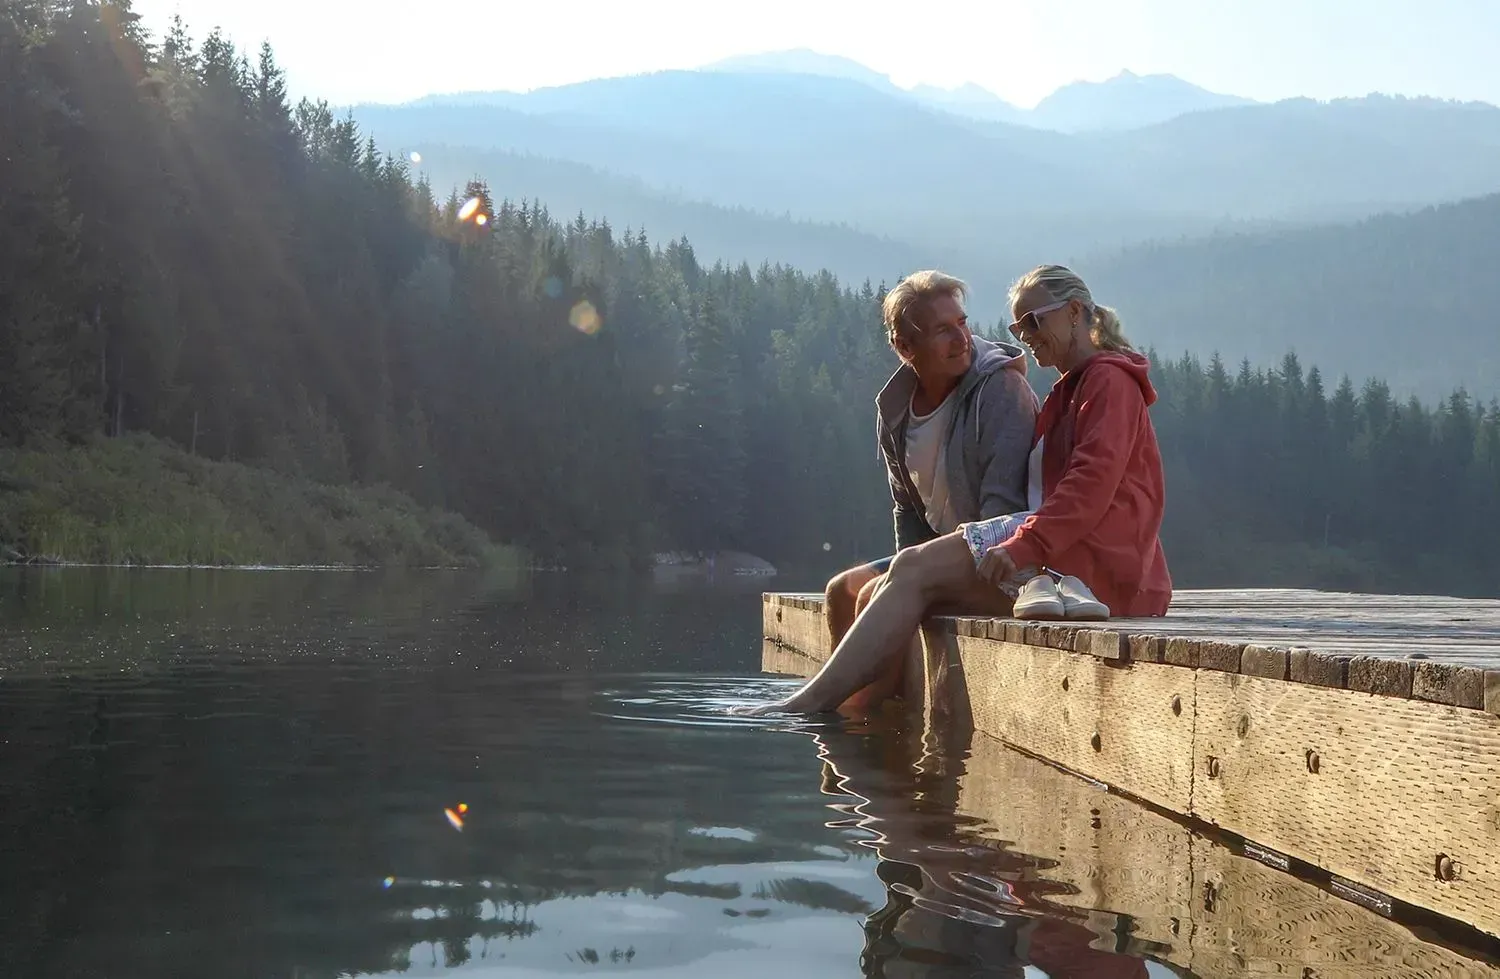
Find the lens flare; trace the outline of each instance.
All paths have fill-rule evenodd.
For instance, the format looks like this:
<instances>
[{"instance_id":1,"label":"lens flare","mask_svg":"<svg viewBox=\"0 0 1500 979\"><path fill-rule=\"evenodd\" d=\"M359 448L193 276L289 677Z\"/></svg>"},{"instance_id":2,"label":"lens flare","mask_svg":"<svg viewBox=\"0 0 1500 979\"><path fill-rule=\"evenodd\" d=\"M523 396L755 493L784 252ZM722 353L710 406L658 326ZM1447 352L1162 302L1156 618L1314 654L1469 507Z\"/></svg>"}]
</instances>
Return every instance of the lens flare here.
<instances>
[{"instance_id":1,"label":"lens flare","mask_svg":"<svg viewBox=\"0 0 1500 979\"><path fill-rule=\"evenodd\" d=\"M486 215L481 213L476 216L474 220L476 225L482 227L488 224L488 219Z\"/></svg>"},{"instance_id":2,"label":"lens flare","mask_svg":"<svg viewBox=\"0 0 1500 979\"><path fill-rule=\"evenodd\" d=\"M392 876L387 876L384 880L384 887L388 889L393 886L395 882L395 878Z\"/></svg>"},{"instance_id":3,"label":"lens flare","mask_svg":"<svg viewBox=\"0 0 1500 979\"><path fill-rule=\"evenodd\" d=\"M409 159L414 164L420 164L422 161L422 157L420 153L416 151L412 151L409 155Z\"/></svg>"},{"instance_id":4,"label":"lens flare","mask_svg":"<svg viewBox=\"0 0 1500 979\"><path fill-rule=\"evenodd\" d=\"M457 217L460 222L466 222L475 216L481 206L482 200L477 196L471 198L463 204L458 213Z\"/></svg>"},{"instance_id":5,"label":"lens flare","mask_svg":"<svg viewBox=\"0 0 1500 979\"><path fill-rule=\"evenodd\" d=\"M450 824L457 830L461 832L464 826L463 817L452 808L445 808L444 813Z\"/></svg>"},{"instance_id":6,"label":"lens flare","mask_svg":"<svg viewBox=\"0 0 1500 979\"><path fill-rule=\"evenodd\" d=\"M593 304L587 300L581 300L572 307L569 316L570 325L587 335L593 335L599 332L602 326L602 320Z\"/></svg>"}]
</instances>

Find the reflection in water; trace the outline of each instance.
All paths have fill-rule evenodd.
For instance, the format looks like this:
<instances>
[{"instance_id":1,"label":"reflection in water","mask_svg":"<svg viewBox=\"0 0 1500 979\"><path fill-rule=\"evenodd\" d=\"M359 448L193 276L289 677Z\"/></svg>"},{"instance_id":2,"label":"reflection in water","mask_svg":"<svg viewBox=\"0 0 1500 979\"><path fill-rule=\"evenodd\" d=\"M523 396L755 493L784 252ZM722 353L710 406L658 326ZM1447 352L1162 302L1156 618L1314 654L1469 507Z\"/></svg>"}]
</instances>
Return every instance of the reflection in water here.
<instances>
[{"instance_id":1,"label":"reflection in water","mask_svg":"<svg viewBox=\"0 0 1500 979\"><path fill-rule=\"evenodd\" d=\"M924 743L898 714L862 723L730 717L729 705L763 701L796 682L759 677L759 587L678 594L571 577L509 582L462 574L66 571L0 573L0 975L36 977L291 976L497 975L523 977L620 970L646 976L1126 977L1167 976L1164 965L1129 956L1112 917L1062 903L1053 864L988 840L977 818L956 814L963 754ZM1161 945L1128 949L1167 961ZM461 832L447 817L462 803Z\"/></svg>"},{"instance_id":2,"label":"reflection in water","mask_svg":"<svg viewBox=\"0 0 1500 979\"><path fill-rule=\"evenodd\" d=\"M1046 898L1053 885L1038 873L1038 860L997 846L979 844L981 820L957 813L957 788L965 754L960 747L924 742L919 732L876 720L865 725L832 726L813 735L825 763L824 790L834 796L853 797L857 802L832 804L848 817L837 822L872 834L863 844L881 856L876 872L887 888L885 905L867 920L862 967L869 976L1025 976L1029 965L1056 979L1087 976L1102 979L1145 979L1150 974L1144 960L1110 951L1115 936L1092 932L1073 912L1051 905Z\"/></svg>"}]
</instances>

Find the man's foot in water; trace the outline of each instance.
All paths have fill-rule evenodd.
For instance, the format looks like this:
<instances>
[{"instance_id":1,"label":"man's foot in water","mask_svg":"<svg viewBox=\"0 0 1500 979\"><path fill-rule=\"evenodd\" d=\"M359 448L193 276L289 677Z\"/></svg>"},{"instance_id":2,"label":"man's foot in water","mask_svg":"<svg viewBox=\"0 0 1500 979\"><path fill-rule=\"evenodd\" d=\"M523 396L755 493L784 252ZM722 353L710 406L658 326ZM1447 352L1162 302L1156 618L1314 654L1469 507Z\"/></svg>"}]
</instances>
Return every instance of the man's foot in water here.
<instances>
[{"instance_id":1,"label":"man's foot in water","mask_svg":"<svg viewBox=\"0 0 1500 979\"><path fill-rule=\"evenodd\" d=\"M730 708L729 713L736 716L757 717L786 712L785 702L776 702L767 704L741 705Z\"/></svg>"}]
</instances>

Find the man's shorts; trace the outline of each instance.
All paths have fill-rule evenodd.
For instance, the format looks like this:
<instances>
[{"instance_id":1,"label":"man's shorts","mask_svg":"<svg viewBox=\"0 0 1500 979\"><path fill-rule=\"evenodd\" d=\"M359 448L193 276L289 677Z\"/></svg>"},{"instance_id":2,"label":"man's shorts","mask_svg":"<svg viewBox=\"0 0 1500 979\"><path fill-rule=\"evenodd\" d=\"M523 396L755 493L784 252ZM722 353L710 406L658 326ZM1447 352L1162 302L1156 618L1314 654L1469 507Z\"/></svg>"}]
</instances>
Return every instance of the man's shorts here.
<instances>
[{"instance_id":1,"label":"man's shorts","mask_svg":"<svg viewBox=\"0 0 1500 979\"><path fill-rule=\"evenodd\" d=\"M868 562L866 566L874 571L878 574L883 574L888 572L894 559L894 555L890 555L879 560Z\"/></svg>"},{"instance_id":2,"label":"man's shorts","mask_svg":"<svg viewBox=\"0 0 1500 979\"><path fill-rule=\"evenodd\" d=\"M990 549L1008 540L1032 513L1028 511L1005 515L960 525L958 529L966 541L977 566Z\"/></svg>"}]
</instances>

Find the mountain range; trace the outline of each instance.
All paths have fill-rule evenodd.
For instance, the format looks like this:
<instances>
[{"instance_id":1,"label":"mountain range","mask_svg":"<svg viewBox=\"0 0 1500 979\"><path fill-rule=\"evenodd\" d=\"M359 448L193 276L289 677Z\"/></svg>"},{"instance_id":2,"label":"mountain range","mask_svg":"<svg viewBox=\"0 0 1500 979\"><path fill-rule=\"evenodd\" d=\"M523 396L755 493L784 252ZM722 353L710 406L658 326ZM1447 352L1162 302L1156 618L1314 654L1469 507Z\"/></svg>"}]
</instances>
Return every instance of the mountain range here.
<instances>
[{"instance_id":1,"label":"mountain range","mask_svg":"<svg viewBox=\"0 0 1500 979\"><path fill-rule=\"evenodd\" d=\"M1372 325L1327 316L1292 334L1262 323L1254 344L1210 310L1239 302L1272 318L1309 295L1301 286L1284 297L1276 291L1291 271L1270 272L1280 243L1347 287L1364 280L1370 310L1387 335L1405 329L1382 248L1400 250L1405 220L1423 228L1460 221L1437 206L1500 192L1500 108L1486 104L1377 95L1328 101L1293 99L1264 104L1204 91L1170 76L1133 76L1066 86L1029 111L1015 108L979 88L905 90L865 66L805 51L723 61L699 71L666 71L535 90L432 96L405 105L354 105L352 115L384 148L420 152L423 167L439 191L482 177L496 198L540 198L557 213L609 219L615 227L644 227L656 241L686 235L702 258L826 267L846 281L890 282L913 267L946 267L975 284L975 313L991 321L1001 318L1005 284L1039 260L1097 268L1116 293L1138 303L1168 344L1206 356L1216 349L1262 355L1288 345L1324 352L1325 371L1382 374L1399 389L1438 394L1461 373L1480 389L1497 390L1471 359L1447 372L1351 354ZM1428 265L1464 246L1435 237ZM1161 279L1173 268L1195 269L1192 288ZM1320 256L1303 242L1338 241L1341 251ZM1270 276L1258 291L1242 278L1250 268ZM1336 226L1326 239L1296 237L1316 226ZM1175 291L1201 298L1199 306L1169 300ZM1488 204L1476 211L1476 227L1494 214ZM1222 263L1203 279L1206 257ZM1215 281L1233 290L1214 299ZM1235 266L1251 252L1260 264Z\"/></svg>"},{"instance_id":2,"label":"mountain range","mask_svg":"<svg viewBox=\"0 0 1500 979\"><path fill-rule=\"evenodd\" d=\"M974 118L1066 132L1136 128L1197 111L1253 104L1254 100L1213 92L1167 74L1138 75L1126 70L1103 82L1078 81L1061 87L1030 109L1019 108L973 82L950 89L922 84L906 90L896 85L889 77L850 59L803 49L731 57L705 66L703 70L772 74L793 74L837 78L860 83L895 97L903 97L934 108Z\"/></svg>"}]
</instances>

